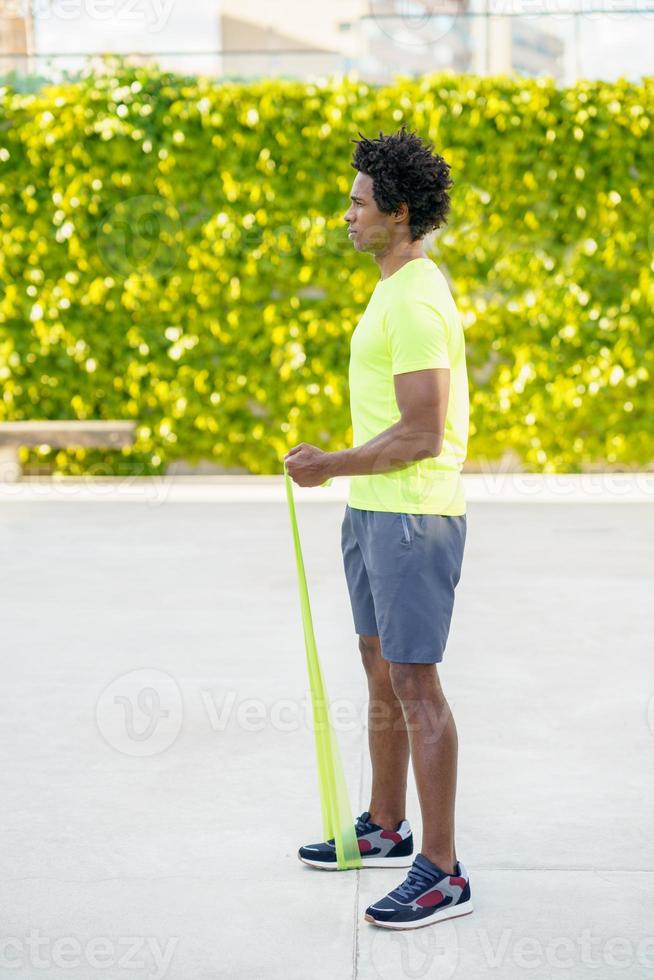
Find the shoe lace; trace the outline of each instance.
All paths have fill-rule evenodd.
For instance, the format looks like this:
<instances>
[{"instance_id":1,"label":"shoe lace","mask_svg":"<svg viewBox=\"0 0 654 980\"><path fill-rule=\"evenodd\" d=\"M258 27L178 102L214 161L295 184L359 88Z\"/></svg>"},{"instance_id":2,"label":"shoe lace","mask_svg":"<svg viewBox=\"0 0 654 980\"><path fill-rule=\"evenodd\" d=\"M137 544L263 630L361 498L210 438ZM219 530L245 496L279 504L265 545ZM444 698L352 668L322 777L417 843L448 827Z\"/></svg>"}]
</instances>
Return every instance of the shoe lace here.
<instances>
[{"instance_id":1,"label":"shoe lace","mask_svg":"<svg viewBox=\"0 0 654 980\"><path fill-rule=\"evenodd\" d=\"M370 820L366 821L362 820L361 815L356 818L355 824L356 830L359 834L363 834L371 831L373 827L373 824Z\"/></svg>"},{"instance_id":2,"label":"shoe lace","mask_svg":"<svg viewBox=\"0 0 654 980\"><path fill-rule=\"evenodd\" d=\"M426 872L414 865L410 869L404 882L394 890L395 894L399 896L404 901L410 901L417 894L422 891L429 885L435 882L433 874Z\"/></svg>"},{"instance_id":3,"label":"shoe lace","mask_svg":"<svg viewBox=\"0 0 654 980\"><path fill-rule=\"evenodd\" d=\"M375 825L370 821L363 821L360 814L355 821L355 831L357 836L361 836L372 831ZM328 844L335 845L335 839L333 837L327 841Z\"/></svg>"}]
</instances>

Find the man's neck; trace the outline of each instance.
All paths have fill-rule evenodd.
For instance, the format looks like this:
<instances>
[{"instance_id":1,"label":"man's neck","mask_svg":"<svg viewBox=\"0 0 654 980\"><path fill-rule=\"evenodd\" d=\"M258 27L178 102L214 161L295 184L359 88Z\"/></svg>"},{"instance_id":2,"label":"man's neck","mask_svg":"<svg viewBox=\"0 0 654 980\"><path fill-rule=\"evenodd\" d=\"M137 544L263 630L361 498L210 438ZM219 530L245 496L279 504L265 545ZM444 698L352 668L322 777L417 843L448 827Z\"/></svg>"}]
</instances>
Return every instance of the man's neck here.
<instances>
[{"instance_id":1,"label":"man's neck","mask_svg":"<svg viewBox=\"0 0 654 980\"><path fill-rule=\"evenodd\" d=\"M404 265L411 260L426 257L422 240L409 243L405 243L393 250L383 254L375 256L375 260L379 266L382 280L387 279L396 272Z\"/></svg>"}]
</instances>

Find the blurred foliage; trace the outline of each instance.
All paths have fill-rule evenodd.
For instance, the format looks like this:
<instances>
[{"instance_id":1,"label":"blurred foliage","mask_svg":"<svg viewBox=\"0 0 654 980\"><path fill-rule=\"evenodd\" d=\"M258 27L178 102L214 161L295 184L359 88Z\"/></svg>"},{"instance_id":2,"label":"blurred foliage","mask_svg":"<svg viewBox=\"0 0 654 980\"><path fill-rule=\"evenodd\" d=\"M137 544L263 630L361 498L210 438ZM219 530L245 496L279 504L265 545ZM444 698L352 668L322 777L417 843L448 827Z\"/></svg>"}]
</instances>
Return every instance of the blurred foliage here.
<instances>
[{"instance_id":1,"label":"blurred foliage","mask_svg":"<svg viewBox=\"0 0 654 980\"><path fill-rule=\"evenodd\" d=\"M654 77L640 83L584 81L562 90L550 79L434 75L377 88L346 77L307 83L281 80L226 84L121 65L34 94L0 89L0 385L0 420L40 418L135 418L139 422L136 447L120 452L23 450L23 461L49 460L59 473L155 473L175 458L206 460L259 473L280 473L283 452L301 440L332 450L351 445L347 377L350 336L379 276L373 258L353 252L343 218L355 173L350 166L354 137L395 130L403 123L431 140L451 165L454 182L450 222L435 234L429 251L448 278L465 324L471 400L470 461L499 459L509 448L533 471L578 471L598 461L632 465L648 463L654 456L652 231L654 150L651 128Z\"/></svg>"}]
</instances>

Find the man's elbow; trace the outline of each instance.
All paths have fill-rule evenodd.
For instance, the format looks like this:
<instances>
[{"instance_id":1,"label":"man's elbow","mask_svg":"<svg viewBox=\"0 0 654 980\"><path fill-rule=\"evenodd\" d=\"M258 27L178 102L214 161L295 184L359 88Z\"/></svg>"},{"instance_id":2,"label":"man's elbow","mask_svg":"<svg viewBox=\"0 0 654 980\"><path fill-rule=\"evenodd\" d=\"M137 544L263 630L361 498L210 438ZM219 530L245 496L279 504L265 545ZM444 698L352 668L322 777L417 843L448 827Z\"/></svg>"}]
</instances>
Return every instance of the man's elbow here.
<instances>
[{"instance_id":1,"label":"man's elbow","mask_svg":"<svg viewBox=\"0 0 654 980\"><path fill-rule=\"evenodd\" d=\"M432 449L431 456L433 457L437 457L441 454L443 447L443 437L438 437Z\"/></svg>"},{"instance_id":2,"label":"man's elbow","mask_svg":"<svg viewBox=\"0 0 654 980\"><path fill-rule=\"evenodd\" d=\"M438 456L442 451L444 439L444 431L435 431L431 420L418 421L414 419L410 420L401 417L400 424L404 438L408 440L413 452L413 460L417 461Z\"/></svg>"},{"instance_id":3,"label":"man's elbow","mask_svg":"<svg viewBox=\"0 0 654 980\"><path fill-rule=\"evenodd\" d=\"M436 457L441 454L443 446L443 434L434 434L432 431L427 433L421 433L421 442L419 450L416 456L416 461Z\"/></svg>"}]
</instances>

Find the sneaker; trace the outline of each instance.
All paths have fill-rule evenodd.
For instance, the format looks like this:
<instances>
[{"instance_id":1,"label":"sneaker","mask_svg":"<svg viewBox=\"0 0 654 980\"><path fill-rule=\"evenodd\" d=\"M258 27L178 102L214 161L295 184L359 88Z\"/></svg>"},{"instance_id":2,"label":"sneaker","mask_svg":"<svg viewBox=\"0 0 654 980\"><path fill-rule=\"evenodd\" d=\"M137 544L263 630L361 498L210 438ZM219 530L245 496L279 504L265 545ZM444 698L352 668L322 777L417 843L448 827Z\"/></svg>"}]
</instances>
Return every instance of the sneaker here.
<instances>
[{"instance_id":1,"label":"sneaker","mask_svg":"<svg viewBox=\"0 0 654 980\"><path fill-rule=\"evenodd\" d=\"M413 837L409 823L406 819L400 822L395 830L389 831L370 821L368 811L364 811L355 821L355 829L363 867L408 867L412 865ZM328 870L338 870L334 837L325 842L299 847L298 858L305 863L317 868Z\"/></svg>"},{"instance_id":2,"label":"sneaker","mask_svg":"<svg viewBox=\"0 0 654 980\"><path fill-rule=\"evenodd\" d=\"M468 874L462 862L458 860L454 875L447 874L423 855L418 853L404 882L385 897L366 909L365 920L378 926L394 929L407 929L421 927L438 921L468 914L473 911Z\"/></svg>"}]
</instances>

